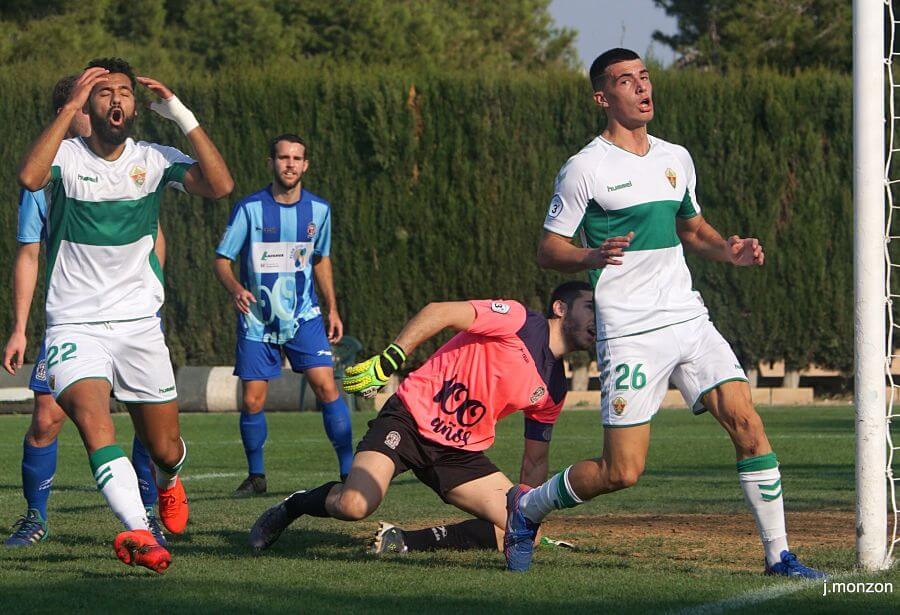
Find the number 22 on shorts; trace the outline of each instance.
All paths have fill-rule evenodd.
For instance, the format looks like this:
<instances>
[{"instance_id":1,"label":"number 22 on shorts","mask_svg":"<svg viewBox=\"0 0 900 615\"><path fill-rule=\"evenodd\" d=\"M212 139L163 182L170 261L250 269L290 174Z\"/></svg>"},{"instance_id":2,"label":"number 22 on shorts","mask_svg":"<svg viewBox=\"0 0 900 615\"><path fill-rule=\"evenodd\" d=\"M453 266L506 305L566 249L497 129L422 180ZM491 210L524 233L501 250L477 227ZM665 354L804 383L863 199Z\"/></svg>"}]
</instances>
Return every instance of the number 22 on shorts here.
<instances>
[{"instance_id":1,"label":"number 22 on shorts","mask_svg":"<svg viewBox=\"0 0 900 615\"><path fill-rule=\"evenodd\" d=\"M642 363L635 364L633 368L627 364L623 363L616 366L614 370L617 376L615 382L615 390L627 390L631 389L638 390L644 387L647 381L646 375L641 371ZM630 377L630 385L629 382L629 375Z\"/></svg>"},{"instance_id":2,"label":"number 22 on shorts","mask_svg":"<svg viewBox=\"0 0 900 615\"><path fill-rule=\"evenodd\" d=\"M59 363L76 358L75 353L77 349L77 345L71 342L67 342L57 346L50 346L47 350L47 367L49 368Z\"/></svg>"}]
</instances>

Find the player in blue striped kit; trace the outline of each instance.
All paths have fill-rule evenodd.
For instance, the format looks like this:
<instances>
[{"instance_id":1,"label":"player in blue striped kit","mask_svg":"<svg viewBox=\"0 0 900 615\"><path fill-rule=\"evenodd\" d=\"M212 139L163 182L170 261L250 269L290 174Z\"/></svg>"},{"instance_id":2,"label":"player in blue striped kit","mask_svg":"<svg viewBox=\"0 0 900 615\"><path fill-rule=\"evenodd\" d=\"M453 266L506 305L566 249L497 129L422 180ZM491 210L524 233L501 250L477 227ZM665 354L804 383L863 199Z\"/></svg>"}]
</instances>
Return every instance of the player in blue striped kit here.
<instances>
[{"instance_id":1,"label":"player in blue striped kit","mask_svg":"<svg viewBox=\"0 0 900 615\"><path fill-rule=\"evenodd\" d=\"M268 435L264 409L269 380L280 376L283 352L295 372L304 372L322 408L325 430L337 453L342 478L349 472L353 454L349 411L335 383L330 342L337 343L343 335L343 326L337 310L330 256L331 230L331 209L328 202L303 188L301 180L309 165L304 141L295 134L283 134L271 140L268 164L274 180L269 186L242 199L234 206L227 228L217 249L214 270L221 283L231 295L238 317L235 375L241 379L243 387L240 430L248 464L248 476L234 492L235 498L265 493L267 489L262 449ZM315 284L321 294L326 311L327 334L317 296ZM240 256L240 281L235 276L230 263Z\"/></svg>"}]
</instances>

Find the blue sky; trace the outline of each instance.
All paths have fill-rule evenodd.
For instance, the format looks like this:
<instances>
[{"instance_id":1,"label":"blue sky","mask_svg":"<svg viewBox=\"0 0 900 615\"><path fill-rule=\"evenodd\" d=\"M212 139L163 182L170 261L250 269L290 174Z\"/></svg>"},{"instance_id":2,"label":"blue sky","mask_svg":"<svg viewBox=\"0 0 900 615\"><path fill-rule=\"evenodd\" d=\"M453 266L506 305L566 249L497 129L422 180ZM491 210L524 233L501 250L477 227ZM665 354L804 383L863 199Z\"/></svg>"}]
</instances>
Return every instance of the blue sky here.
<instances>
[{"instance_id":1,"label":"blue sky","mask_svg":"<svg viewBox=\"0 0 900 615\"><path fill-rule=\"evenodd\" d=\"M678 30L676 20L667 16L652 0L551 0L550 11L557 25L572 28L578 31L576 47L583 64L587 67L597 55L612 47L624 46L645 56L650 49L653 55L666 66L674 60L674 54L670 48L652 41L651 35L655 29L671 34Z\"/></svg>"}]
</instances>

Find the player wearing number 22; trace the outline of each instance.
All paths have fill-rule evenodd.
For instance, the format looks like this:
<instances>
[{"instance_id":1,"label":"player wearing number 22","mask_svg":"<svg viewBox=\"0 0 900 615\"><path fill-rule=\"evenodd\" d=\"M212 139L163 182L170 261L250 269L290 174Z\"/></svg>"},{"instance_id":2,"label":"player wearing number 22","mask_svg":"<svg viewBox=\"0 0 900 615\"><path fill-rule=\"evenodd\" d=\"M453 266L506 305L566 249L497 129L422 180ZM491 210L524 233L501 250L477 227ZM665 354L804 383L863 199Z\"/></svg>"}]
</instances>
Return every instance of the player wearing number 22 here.
<instances>
[{"instance_id":1,"label":"player wearing number 22","mask_svg":"<svg viewBox=\"0 0 900 615\"><path fill-rule=\"evenodd\" d=\"M184 532L190 515L185 491L178 476L187 452L180 434L174 375L158 315L164 299L162 271L154 249L161 195L169 187L214 200L228 195L234 184L223 158L195 117L164 84L147 77L136 77L126 61L117 58L92 61L75 83L64 106L27 152L18 172L20 184L31 192L48 186L46 337L48 383L57 402L77 426L87 450L96 485L126 529L115 538L114 549L119 560L162 572L170 565L170 553L151 535L134 468L117 445L109 405L110 393L128 406L136 432L155 463L160 520L172 534ZM172 148L129 138L137 110L135 90L138 83L159 99L149 106L155 113L176 123L191 145L197 161ZM75 114L86 109L91 121L91 136L64 139Z\"/></svg>"},{"instance_id":2,"label":"player wearing number 22","mask_svg":"<svg viewBox=\"0 0 900 615\"><path fill-rule=\"evenodd\" d=\"M697 178L691 157L686 149L646 133L654 112L650 74L636 52L615 48L597 57L590 70L594 101L607 113L606 130L566 162L558 174L538 252L540 266L567 272L588 270L594 285L597 328L597 359L601 375L601 416L605 427L602 457L573 464L536 489L516 488L510 491L505 550L509 570L522 571L529 567L536 527L551 510L575 506L594 497L634 485L643 471L650 440L650 424L672 380L696 415L708 410L730 435L735 448L740 483L759 530L765 553L766 573L817 578L825 575L800 564L788 549L780 472L761 420L752 404L747 379L732 349L711 322L700 295L692 289L691 276L684 258L684 247L706 258L739 266L763 266L765 257L758 240L733 236L726 240L702 217L696 193ZM582 248L571 244L573 235L580 229Z\"/></svg>"},{"instance_id":3,"label":"player wearing number 22","mask_svg":"<svg viewBox=\"0 0 900 615\"><path fill-rule=\"evenodd\" d=\"M248 476L234 492L234 497L246 497L266 493L263 447L267 437L267 424L263 409L268 389L268 381L281 376L282 352L287 356L293 370L304 373L321 407L325 430L337 454L341 478L348 473L352 459L352 434L348 407L338 391L334 377L331 343L339 342L344 331L336 303L330 254L331 250L332 215L329 203L306 189L300 182L309 165L307 144L296 134L281 134L270 141L268 163L273 179L272 184L236 202L217 252L214 267L217 277L230 294L238 315L235 375L242 380L243 396L239 425L248 465ZM240 256L240 281L235 277L230 263ZM327 334L314 282L322 296L327 324Z\"/></svg>"}]
</instances>

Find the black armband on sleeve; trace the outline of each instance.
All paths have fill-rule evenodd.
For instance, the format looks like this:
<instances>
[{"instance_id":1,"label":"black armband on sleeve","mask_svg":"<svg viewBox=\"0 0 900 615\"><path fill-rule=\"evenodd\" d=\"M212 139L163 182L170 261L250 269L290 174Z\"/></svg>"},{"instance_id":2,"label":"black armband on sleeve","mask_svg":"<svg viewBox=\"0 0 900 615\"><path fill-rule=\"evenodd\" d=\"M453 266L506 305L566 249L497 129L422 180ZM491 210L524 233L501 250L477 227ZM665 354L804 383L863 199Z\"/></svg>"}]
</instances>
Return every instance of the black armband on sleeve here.
<instances>
[{"instance_id":1,"label":"black armband on sleeve","mask_svg":"<svg viewBox=\"0 0 900 615\"><path fill-rule=\"evenodd\" d=\"M525 419L525 427L524 438L531 440L545 442L550 442L552 436L553 424L543 423L527 417Z\"/></svg>"}]
</instances>

